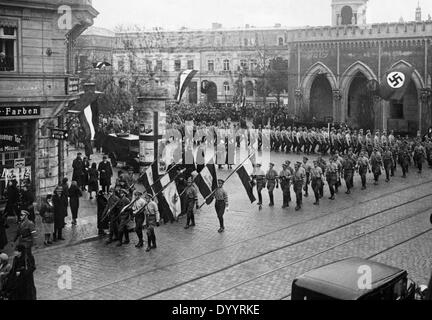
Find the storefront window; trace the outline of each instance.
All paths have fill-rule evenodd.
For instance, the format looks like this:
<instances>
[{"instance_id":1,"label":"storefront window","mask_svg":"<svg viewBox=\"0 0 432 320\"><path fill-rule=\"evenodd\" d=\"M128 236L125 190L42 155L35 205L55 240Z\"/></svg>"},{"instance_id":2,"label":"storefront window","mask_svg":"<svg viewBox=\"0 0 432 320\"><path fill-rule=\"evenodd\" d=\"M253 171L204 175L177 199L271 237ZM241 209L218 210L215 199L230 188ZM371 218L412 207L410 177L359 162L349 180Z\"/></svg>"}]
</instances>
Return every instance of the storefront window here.
<instances>
[{"instance_id":1,"label":"storefront window","mask_svg":"<svg viewBox=\"0 0 432 320\"><path fill-rule=\"evenodd\" d=\"M16 180L19 187L30 182L30 186L34 191L34 181L35 145L34 133L35 123L32 121L22 121L18 122L4 121L0 121L0 171L1 175L0 184L0 204L4 204L7 200L7 194L6 192L7 182L11 180Z\"/></svg>"}]
</instances>

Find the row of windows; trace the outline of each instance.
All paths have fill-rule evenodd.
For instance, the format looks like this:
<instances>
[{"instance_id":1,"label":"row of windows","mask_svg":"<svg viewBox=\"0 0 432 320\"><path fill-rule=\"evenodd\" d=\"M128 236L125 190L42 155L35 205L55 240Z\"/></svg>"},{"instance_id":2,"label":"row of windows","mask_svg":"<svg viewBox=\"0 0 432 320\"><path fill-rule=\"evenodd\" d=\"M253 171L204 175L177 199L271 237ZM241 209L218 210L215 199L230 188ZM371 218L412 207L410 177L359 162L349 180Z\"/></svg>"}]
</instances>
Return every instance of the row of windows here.
<instances>
[{"instance_id":1,"label":"row of windows","mask_svg":"<svg viewBox=\"0 0 432 320\"><path fill-rule=\"evenodd\" d=\"M239 70L248 71L254 71L258 69L258 62L254 59L250 60L242 59L240 61ZM146 71L151 71L153 70L157 72L163 71L163 60L157 60L156 63L155 68L153 68L153 61L146 59L144 67ZM195 65L193 60L188 60L186 65L182 65L182 60L174 60L174 71L178 72L184 69L194 69ZM224 59L222 65L223 71L231 71L232 66L230 59ZM207 65L207 71L212 72L216 71L215 68L215 60L208 60ZM117 67L118 71L123 72L125 71L125 59L119 59ZM131 62L131 70L139 70L136 63L133 59Z\"/></svg>"}]
</instances>

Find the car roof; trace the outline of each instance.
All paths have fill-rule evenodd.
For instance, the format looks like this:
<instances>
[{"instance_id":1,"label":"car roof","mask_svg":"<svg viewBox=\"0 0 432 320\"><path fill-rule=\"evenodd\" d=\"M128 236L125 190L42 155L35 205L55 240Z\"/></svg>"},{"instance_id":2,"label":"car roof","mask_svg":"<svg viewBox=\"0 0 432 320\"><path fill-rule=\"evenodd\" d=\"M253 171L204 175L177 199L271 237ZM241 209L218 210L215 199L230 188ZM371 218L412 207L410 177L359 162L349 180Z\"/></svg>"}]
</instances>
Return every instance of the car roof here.
<instances>
[{"instance_id":1,"label":"car roof","mask_svg":"<svg viewBox=\"0 0 432 320\"><path fill-rule=\"evenodd\" d=\"M110 134L110 136L115 138L127 140L132 141L138 140L140 139L139 136L131 134L128 136L118 136L115 134Z\"/></svg>"},{"instance_id":2,"label":"car roof","mask_svg":"<svg viewBox=\"0 0 432 320\"><path fill-rule=\"evenodd\" d=\"M404 274L408 273L404 270L372 261L359 258L351 258L341 261L335 262L311 271L297 278L294 282L295 286L315 292L320 293L335 299L342 300L357 300L369 293L370 293L386 283L396 279ZM360 278L364 273L364 269L361 273L359 270L362 266L370 267L372 279L372 284L371 289L359 289L358 282Z\"/></svg>"}]
</instances>

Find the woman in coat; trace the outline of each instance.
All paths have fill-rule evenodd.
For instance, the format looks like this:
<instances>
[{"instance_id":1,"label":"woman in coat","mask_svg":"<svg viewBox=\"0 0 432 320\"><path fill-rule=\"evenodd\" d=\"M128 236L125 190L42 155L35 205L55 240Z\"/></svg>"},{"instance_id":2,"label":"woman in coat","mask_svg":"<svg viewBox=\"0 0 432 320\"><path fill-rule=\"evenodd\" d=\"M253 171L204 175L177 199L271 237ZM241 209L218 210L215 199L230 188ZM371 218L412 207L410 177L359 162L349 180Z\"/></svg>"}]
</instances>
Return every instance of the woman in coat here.
<instances>
[{"instance_id":1,"label":"woman in coat","mask_svg":"<svg viewBox=\"0 0 432 320\"><path fill-rule=\"evenodd\" d=\"M10 216L15 215L17 218L17 222L19 221L20 215L19 205L20 199L20 194L17 185L17 180L13 180L8 182L6 193L7 193L7 201L5 210L6 212L6 216Z\"/></svg>"},{"instance_id":2,"label":"woman in coat","mask_svg":"<svg viewBox=\"0 0 432 320\"><path fill-rule=\"evenodd\" d=\"M45 240L44 242L45 246L51 245L52 243L50 237L52 236L50 235L54 233L54 217L55 211L54 209L53 196L48 194L44 202L41 207L40 213L39 213L42 218L42 220L43 232L45 236Z\"/></svg>"},{"instance_id":3,"label":"woman in coat","mask_svg":"<svg viewBox=\"0 0 432 320\"><path fill-rule=\"evenodd\" d=\"M9 273L7 282L5 290L6 290L9 300L21 301L28 300L36 300L36 288L34 282L34 278L33 274L36 269L34 257L32 255L28 254L24 246L18 245L16 248L15 255L16 255L13 261L12 268Z\"/></svg>"},{"instance_id":4,"label":"woman in coat","mask_svg":"<svg viewBox=\"0 0 432 320\"><path fill-rule=\"evenodd\" d=\"M90 200L94 199L93 198L93 192L95 192L97 197L99 186L98 182L99 178L99 172L98 172L96 163L93 163L91 167L88 172L89 177L89 181L88 186L89 187L88 191L90 194Z\"/></svg>"},{"instance_id":5,"label":"woman in coat","mask_svg":"<svg viewBox=\"0 0 432 320\"><path fill-rule=\"evenodd\" d=\"M78 186L78 183L75 181L73 181L70 188L69 188L70 208L71 208L72 216L73 222L72 220L72 225L76 225L77 223L78 214L79 206L79 198L82 197L82 192Z\"/></svg>"},{"instance_id":6,"label":"woman in coat","mask_svg":"<svg viewBox=\"0 0 432 320\"><path fill-rule=\"evenodd\" d=\"M67 204L68 200L66 196L64 195L62 186L59 186L55 189L53 197L54 213L54 228L53 241L56 242L57 240L61 241L66 240L62 236L62 231L65 226L65 218L67 215Z\"/></svg>"}]
</instances>

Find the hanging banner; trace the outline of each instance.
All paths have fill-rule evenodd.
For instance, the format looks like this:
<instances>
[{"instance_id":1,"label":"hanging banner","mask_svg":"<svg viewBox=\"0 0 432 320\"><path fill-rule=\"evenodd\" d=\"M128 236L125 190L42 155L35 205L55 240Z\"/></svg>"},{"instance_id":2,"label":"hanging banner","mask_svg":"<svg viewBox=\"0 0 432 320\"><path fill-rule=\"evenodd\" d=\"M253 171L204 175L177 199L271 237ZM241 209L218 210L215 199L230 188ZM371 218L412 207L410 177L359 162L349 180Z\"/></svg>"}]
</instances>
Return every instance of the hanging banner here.
<instances>
[{"instance_id":1,"label":"hanging banner","mask_svg":"<svg viewBox=\"0 0 432 320\"><path fill-rule=\"evenodd\" d=\"M6 184L10 181L16 180L18 184L19 185L25 182L26 181L31 181L31 167L23 167L21 168L3 169L3 172L1 178L3 180L7 183Z\"/></svg>"}]
</instances>

